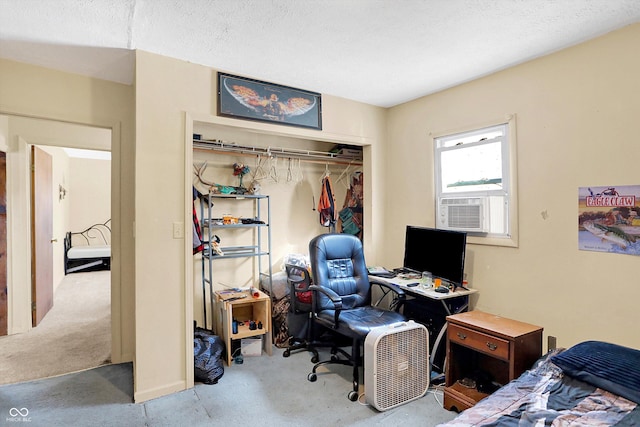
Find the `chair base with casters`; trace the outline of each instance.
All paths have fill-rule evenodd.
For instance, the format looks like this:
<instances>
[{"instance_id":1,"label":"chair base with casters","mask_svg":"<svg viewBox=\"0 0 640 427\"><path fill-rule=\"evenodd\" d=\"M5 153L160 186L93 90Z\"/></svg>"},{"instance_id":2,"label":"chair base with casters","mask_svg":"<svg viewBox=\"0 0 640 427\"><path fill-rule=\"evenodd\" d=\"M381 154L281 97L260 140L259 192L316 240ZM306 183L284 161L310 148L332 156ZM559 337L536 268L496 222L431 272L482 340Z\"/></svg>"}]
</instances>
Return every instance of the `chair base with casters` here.
<instances>
[{"instance_id":1,"label":"chair base with casters","mask_svg":"<svg viewBox=\"0 0 640 427\"><path fill-rule=\"evenodd\" d=\"M312 364L318 362L319 358L318 352L312 342L310 329L311 325L310 313L293 313L289 312L287 316L287 321L290 334L288 341L288 344L283 353L283 357L288 357L293 353L305 350L313 354L311 360Z\"/></svg>"},{"instance_id":2,"label":"chair base with casters","mask_svg":"<svg viewBox=\"0 0 640 427\"><path fill-rule=\"evenodd\" d=\"M365 310L352 310L346 318L350 318L354 328L351 335L347 335L351 340L351 354L341 348L337 347L332 347L330 360L321 361L315 364L312 369L307 378L311 382L317 381L317 371L320 367L333 364L352 366L352 389L347 396L349 400L354 401L358 400L358 394L360 382L360 374L359 370L363 363L362 353L361 350L367 335L373 327L390 325L399 322L406 321L405 316L399 313L373 307L369 307ZM348 314L345 311L343 315ZM374 326L365 326L368 324Z\"/></svg>"},{"instance_id":3,"label":"chair base with casters","mask_svg":"<svg viewBox=\"0 0 640 427\"><path fill-rule=\"evenodd\" d=\"M283 351L283 357L288 357L294 352L305 350L313 354L311 360L312 364L318 362L319 356L312 339L311 309L310 292L311 279L308 271L305 266L286 263L285 266L289 287L290 307L287 316L287 322L289 333L288 347Z\"/></svg>"},{"instance_id":4,"label":"chair base with casters","mask_svg":"<svg viewBox=\"0 0 640 427\"><path fill-rule=\"evenodd\" d=\"M331 359L329 360L318 362L313 366L312 370L308 375L307 379L311 382L317 381L317 369L324 365L333 364L339 364L349 366L353 366L353 390L350 391L347 396L349 400L354 401L358 400L359 378L359 372L358 367L362 365L360 358L359 351L360 343L353 345L351 354L348 353L340 348L333 348L332 351ZM337 354L341 354L346 359L340 359ZM354 363L352 359L357 359L358 363Z\"/></svg>"},{"instance_id":5,"label":"chair base with casters","mask_svg":"<svg viewBox=\"0 0 640 427\"><path fill-rule=\"evenodd\" d=\"M345 341L343 337L335 336L330 330L326 330L319 333L314 331L311 317L311 313L293 313L289 312L287 317L288 325L292 335L289 337L288 344L283 353L283 357L290 357L290 355L298 352L305 351L312 353L311 363L315 363L319 362L319 357L318 348L326 348L331 347L331 355L343 354L347 357L349 355L338 347L350 345L350 342Z\"/></svg>"},{"instance_id":6,"label":"chair base with casters","mask_svg":"<svg viewBox=\"0 0 640 427\"><path fill-rule=\"evenodd\" d=\"M312 319L314 328L319 327L326 328L336 335L349 340L351 348L351 353L337 347L332 348L331 360L322 361L315 364L307 378L311 383L317 380L318 368L332 363L353 367L352 389L347 396L352 401L356 401L358 397L360 378L360 367L364 365L361 350L367 335L374 328L406 321L406 317L398 312L404 300L404 292L397 287L383 283L374 283L382 289L383 295L390 295L389 305L393 310L371 305L372 297L371 286L368 277L361 241L353 235L329 233L318 236L311 241L309 246L313 275L315 284L308 288L313 291L312 310Z\"/></svg>"}]
</instances>

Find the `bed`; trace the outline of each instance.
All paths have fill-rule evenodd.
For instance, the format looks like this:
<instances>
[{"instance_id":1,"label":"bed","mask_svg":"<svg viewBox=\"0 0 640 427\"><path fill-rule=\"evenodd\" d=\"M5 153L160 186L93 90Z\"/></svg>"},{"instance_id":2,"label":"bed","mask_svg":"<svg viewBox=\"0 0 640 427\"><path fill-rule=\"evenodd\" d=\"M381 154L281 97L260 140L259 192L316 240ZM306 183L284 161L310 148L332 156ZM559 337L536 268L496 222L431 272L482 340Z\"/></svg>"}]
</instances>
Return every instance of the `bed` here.
<instances>
[{"instance_id":1,"label":"bed","mask_svg":"<svg viewBox=\"0 0 640 427\"><path fill-rule=\"evenodd\" d=\"M65 236L64 245L64 263L65 275L70 273L106 270L110 270L111 260L111 236L110 219L102 223L97 223L82 231L76 232L67 232Z\"/></svg>"},{"instance_id":2,"label":"bed","mask_svg":"<svg viewBox=\"0 0 640 427\"><path fill-rule=\"evenodd\" d=\"M565 350L555 350L544 356L528 371L462 413L455 419L440 426L583 426L640 426L640 351L600 341L587 341Z\"/></svg>"}]
</instances>

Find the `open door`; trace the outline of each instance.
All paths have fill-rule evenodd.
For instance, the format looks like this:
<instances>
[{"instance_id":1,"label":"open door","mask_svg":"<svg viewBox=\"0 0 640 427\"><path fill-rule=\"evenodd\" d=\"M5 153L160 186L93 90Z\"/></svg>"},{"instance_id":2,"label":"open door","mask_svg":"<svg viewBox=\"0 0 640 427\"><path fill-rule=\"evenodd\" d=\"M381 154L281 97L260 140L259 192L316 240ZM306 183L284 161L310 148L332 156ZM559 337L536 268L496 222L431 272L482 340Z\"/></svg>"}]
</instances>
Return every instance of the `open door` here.
<instances>
[{"instance_id":1,"label":"open door","mask_svg":"<svg viewBox=\"0 0 640 427\"><path fill-rule=\"evenodd\" d=\"M32 145L31 154L31 225L32 259L32 326L36 327L53 306L53 252L52 187L52 158L48 153Z\"/></svg>"}]
</instances>

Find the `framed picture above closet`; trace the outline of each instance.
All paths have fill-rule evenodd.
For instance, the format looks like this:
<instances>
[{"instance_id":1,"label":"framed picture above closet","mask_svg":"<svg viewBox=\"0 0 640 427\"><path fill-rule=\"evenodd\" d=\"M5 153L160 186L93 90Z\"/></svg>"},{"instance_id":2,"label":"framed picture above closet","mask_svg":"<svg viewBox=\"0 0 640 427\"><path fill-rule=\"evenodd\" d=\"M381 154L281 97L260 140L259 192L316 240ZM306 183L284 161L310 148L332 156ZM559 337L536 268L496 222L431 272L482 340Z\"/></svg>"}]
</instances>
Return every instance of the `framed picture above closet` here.
<instances>
[{"instance_id":1,"label":"framed picture above closet","mask_svg":"<svg viewBox=\"0 0 640 427\"><path fill-rule=\"evenodd\" d=\"M218 116L261 121L279 124L322 130L321 109L321 95L318 93L218 72Z\"/></svg>"}]
</instances>

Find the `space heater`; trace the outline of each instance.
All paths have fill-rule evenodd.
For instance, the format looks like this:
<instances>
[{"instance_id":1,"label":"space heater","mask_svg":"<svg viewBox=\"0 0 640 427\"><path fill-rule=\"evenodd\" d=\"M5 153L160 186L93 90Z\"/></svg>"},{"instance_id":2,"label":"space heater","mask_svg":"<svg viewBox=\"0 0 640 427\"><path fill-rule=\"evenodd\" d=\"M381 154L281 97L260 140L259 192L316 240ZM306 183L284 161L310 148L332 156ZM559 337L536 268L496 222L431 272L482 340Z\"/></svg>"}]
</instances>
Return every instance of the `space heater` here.
<instances>
[{"instance_id":1,"label":"space heater","mask_svg":"<svg viewBox=\"0 0 640 427\"><path fill-rule=\"evenodd\" d=\"M429 360L429 335L427 329L422 325L413 321L396 323L392 325L373 328L366 337L364 346L365 380L365 397L367 402L381 412L422 397L428 390L430 377Z\"/></svg>"}]
</instances>

